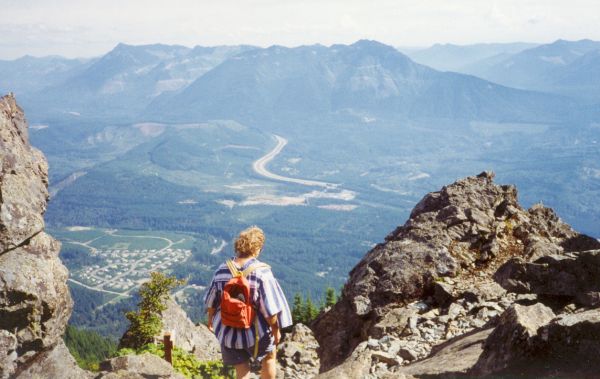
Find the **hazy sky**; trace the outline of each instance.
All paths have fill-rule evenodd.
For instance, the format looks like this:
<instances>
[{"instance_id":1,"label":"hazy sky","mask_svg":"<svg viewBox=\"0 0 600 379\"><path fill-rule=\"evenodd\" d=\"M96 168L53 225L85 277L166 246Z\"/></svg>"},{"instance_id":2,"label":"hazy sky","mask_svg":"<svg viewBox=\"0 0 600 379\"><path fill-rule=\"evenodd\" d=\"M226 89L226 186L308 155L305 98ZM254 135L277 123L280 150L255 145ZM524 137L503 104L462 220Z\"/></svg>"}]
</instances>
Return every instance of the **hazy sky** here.
<instances>
[{"instance_id":1,"label":"hazy sky","mask_svg":"<svg viewBox=\"0 0 600 379\"><path fill-rule=\"evenodd\" d=\"M480 42L508 42L512 41L547 42L557 39L600 39L600 0L372 0L368 1L348 0L147 0L0 0L0 59L9 59L28 54L38 56L56 54L70 57L99 55L108 51L119 42L134 44L162 43L187 45L248 44L263 46L275 44L286 45L348 43L364 38L373 39L396 46L426 46L437 42L465 44Z\"/></svg>"}]
</instances>

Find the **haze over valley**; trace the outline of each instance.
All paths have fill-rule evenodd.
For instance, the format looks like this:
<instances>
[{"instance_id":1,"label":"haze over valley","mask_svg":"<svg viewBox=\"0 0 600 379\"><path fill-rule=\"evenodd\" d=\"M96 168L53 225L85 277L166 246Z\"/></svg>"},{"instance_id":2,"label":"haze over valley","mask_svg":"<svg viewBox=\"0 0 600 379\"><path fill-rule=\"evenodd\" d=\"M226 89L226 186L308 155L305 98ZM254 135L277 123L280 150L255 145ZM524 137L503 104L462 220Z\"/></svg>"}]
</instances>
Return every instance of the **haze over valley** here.
<instances>
[{"instance_id":1,"label":"haze over valley","mask_svg":"<svg viewBox=\"0 0 600 379\"><path fill-rule=\"evenodd\" d=\"M290 298L296 291L320 299L327 285L339 289L363 254L404 221L421 196L459 178L492 169L500 183L516 183L522 205L544 202L580 231L600 238L600 82L600 42L561 40L547 44L436 45L426 49L402 49L366 39L350 44L257 47L247 45L206 47L120 44L102 56L86 59L68 59L57 56L0 61L0 93L13 92L29 117L31 142L49 157L51 199L46 217L49 228L63 243L63 258L71 268L76 306L74 322L90 327L102 324L137 283L141 274L157 267L190 278L188 286L180 295L193 317L200 318L199 299L217 264L232 254L231 242L236 233L250 224L260 225L268 236L263 258L273 266ZM119 264L139 263L139 270L121 270ZM114 265L100 276L100 266ZM93 319L84 317L94 309ZM155 244L164 237L166 245ZM147 236L138 242L133 236Z\"/></svg>"}]
</instances>

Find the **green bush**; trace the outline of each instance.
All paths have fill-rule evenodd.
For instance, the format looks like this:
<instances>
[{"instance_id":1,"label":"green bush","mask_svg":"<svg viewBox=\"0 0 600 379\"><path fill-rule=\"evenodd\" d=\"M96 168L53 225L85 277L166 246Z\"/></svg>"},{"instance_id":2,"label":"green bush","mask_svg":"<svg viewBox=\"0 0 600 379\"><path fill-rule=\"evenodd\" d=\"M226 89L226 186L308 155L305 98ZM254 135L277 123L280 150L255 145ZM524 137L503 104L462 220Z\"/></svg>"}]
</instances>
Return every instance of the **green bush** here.
<instances>
[{"instance_id":1,"label":"green bush","mask_svg":"<svg viewBox=\"0 0 600 379\"><path fill-rule=\"evenodd\" d=\"M185 284L185 280L179 280L175 277L169 277L159 272L152 272L150 281L146 282L140 287L139 294L141 300L138 304L138 310L127 312L126 317L130 322L130 326L126 334L120 342L120 347L126 347L138 349L152 342L155 336L159 334L162 328L162 321L161 314L167 308L165 304L169 296L169 292L173 289L181 285Z\"/></svg>"},{"instance_id":2,"label":"green bush","mask_svg":"<svg viewBox=\"0 0 600 379\"><path fill-rule=\"evenodd\" d=\"M173 368L187 378L194 379L231 379L235 377L232 367L224 366L222 361L210 361L202 362L194 355L174 346L172 353L172 360ZM138 349L124 348L117 350L116 356L121 356L135 354L151 353L164 359L164 348L163 344L147 344Z\"/></svg>"}]
</instances>

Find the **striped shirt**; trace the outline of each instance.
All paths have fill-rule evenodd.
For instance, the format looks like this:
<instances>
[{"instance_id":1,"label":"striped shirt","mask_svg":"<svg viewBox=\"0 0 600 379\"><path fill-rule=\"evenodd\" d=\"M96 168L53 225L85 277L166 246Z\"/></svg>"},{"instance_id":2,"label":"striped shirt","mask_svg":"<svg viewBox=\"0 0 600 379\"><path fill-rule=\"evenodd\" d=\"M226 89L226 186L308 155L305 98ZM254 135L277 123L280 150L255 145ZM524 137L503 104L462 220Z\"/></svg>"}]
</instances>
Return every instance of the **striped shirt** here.
<instances>
[{"instance_id":1,"label":"striped shirt","mask_svg":"<svg viewBox=\"0 0 600 379\"><path fill-rule=\"evenodd\" d=\"M266 319L278 314L278 322L280 329L292 325L292 319L290 309L284 294L279 284L268 267L259 267L247 276L251 291L250 295L258 309L257 315L259 338L271 330ZM221 325L220 304L224 286L232 277L227 265L223 263L217 269L204 299L205 306L216 309L213 319L213 330L221 344L229 348L241 349L252 347L255 343L255 326L246 329L242 329ZM241 267L240 271L244 270L254 263L258 263L258 259L252 258Z\"/></svg>"}]
</instances>

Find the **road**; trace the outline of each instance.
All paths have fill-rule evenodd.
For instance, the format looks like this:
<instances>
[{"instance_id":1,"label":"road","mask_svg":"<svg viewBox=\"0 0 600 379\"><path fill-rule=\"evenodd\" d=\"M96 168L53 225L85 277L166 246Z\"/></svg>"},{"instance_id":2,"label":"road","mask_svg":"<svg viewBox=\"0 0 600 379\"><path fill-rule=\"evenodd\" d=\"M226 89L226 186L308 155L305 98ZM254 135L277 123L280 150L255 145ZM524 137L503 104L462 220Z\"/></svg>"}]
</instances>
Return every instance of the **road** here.
<instances>
[{"instance_id":1,"label":"road","mask_svg":"<svg viewBox=\"0 0 600 379\"><path fill-rule=\"evenodd\" d=\"M276 147L271 151L253 163L253 170L258 174L269 179L274 180L298 184L308 186L315 186L327 188L334 188L338 186L336 184L318 181L286 177L270 172L266 167L269 162L270 162L281 152L288 142L285 138L274 134L277 143Z\"/></svg>"}]
</instances>

